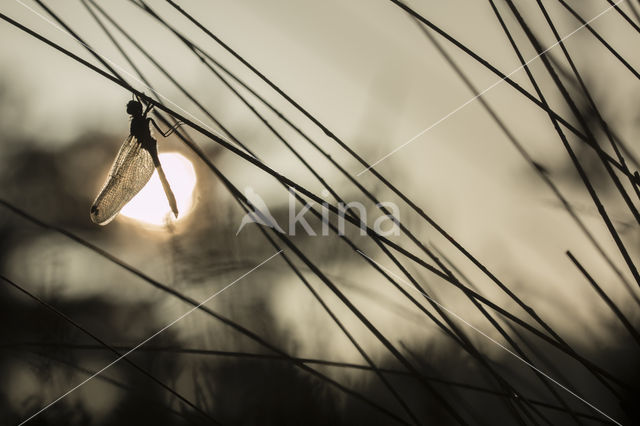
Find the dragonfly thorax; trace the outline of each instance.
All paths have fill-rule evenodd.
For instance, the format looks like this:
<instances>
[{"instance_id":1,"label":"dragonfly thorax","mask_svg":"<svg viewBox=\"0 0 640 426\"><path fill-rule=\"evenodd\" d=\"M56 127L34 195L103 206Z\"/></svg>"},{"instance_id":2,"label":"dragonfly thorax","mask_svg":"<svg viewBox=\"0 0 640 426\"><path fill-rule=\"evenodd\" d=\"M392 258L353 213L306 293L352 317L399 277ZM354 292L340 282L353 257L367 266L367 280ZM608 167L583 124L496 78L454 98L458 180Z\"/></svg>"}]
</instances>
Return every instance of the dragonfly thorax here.
<instances>
[{"instance_id":1,"label":"dragonfly thorax","mask_svg":"<svg viewBox=\"0 0 640 426\"><path fill-rule=\"evenodd\" d=\"M139 140L138 141L144 145L150 143L151 141L155 142L151 135L149 125L149 119L145 118L142 116L132 116L130 126L130 134Z\"/></svg>"}]
</instances>

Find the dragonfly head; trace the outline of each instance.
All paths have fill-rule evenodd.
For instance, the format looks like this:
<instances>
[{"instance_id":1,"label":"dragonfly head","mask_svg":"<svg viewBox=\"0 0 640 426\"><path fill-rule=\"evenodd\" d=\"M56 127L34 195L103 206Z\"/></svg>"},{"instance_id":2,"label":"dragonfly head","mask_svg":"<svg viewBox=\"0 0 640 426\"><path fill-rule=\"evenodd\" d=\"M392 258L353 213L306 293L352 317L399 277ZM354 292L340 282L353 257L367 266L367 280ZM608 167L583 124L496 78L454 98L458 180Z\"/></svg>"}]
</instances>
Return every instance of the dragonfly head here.
<instances>
[{"instance_id":1,"label":"dragonfly head","mask_svg":"<svg viewBox=\"0 0 640 426\"><path fill-rule=\"evenodd\" d=\"M133 117L138 117L142 116L142 106L140 102L138 101L132 100L127 103L127 107L126 110L128 114L129 114Z\"/></svg>"}]
</instances>

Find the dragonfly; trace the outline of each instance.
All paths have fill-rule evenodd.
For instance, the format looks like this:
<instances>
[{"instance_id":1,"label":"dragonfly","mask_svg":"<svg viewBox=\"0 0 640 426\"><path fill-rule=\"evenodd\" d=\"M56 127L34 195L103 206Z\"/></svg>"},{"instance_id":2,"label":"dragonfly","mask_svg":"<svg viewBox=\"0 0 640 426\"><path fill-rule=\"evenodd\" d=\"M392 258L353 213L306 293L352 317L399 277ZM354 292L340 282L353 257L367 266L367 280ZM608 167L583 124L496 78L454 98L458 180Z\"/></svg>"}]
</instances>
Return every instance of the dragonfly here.
<instances>
[{"instance_id":1,"label":"dragonfly","mask_svg":"<svg viewBox=\"0 0 640 426\"><path fill-rule=\"evenodd\" d=\"M123 143L109 172L106 180L90 209L90 217L93 222L99 225L105 225L112 221L126 204L146 185L156 169L172 211L177 219L178 213L176 200L162 167L158 156L157 141L152 137L150 129L151 124L165 138L177 130L182 123L179 122L164 133L153 119L146 116L153 108L153 103L148 103L144 110L142 102L139 97L127 102L126 110L130 117L130 133Z\"/></svg>"}]
</instances>

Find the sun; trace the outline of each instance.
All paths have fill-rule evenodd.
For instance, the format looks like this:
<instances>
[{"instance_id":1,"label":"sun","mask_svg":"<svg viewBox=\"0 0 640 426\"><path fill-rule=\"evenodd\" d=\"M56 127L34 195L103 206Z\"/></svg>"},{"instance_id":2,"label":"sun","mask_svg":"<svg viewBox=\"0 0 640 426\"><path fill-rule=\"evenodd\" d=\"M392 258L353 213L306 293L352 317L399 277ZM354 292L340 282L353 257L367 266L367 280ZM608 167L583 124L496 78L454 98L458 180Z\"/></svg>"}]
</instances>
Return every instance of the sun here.
<instances>
[{"instance_id":1,"label":"sun","mask_svg":"<svg viewBox=\"0 0 640 426\"><path fill-rule=\"evenodd\" d=\"M128 203L120 211L121 215L149 225L164 226L168 220L175 220L157 172L155 170L150 180L144 188ZM187 158L176 152L158 154L159 158L168 181L175 196L179 214L177 220L185 218L190 212L193 206L193 197L197 179L193 165Z\"/></svg>"}]
</instances>

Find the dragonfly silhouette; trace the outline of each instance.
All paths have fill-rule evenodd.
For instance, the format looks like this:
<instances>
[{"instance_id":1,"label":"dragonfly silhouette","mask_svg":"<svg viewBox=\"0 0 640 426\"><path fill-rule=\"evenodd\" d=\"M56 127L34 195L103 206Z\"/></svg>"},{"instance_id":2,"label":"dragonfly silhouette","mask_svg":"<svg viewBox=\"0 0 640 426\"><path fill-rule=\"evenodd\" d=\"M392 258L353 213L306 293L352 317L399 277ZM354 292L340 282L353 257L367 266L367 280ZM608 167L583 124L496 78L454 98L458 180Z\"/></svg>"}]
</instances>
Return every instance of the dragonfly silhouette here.
<instances>
[{"instance_id":1,"label":"dragonfly silhouette","mask_svg":"<svg viewBox=\"0 0 640 426\"><path fill-rule=\"evenodd\" d=\"M157 142L151 135L150 128L151 123L163 137L167 137L176 130L180 123L163 132L152 118L148 118L147 114L152 110L153 106L150 102L144 110L140 98L129 101L126 108L127 113L131 115L130 133L122 145L110 170L106 181L90 209L90 217L93 222L100 225L105 225L114 219L123 207L146 185L152 176L155 168L157 171L172 211L177 218L178 215L176 200L161 166L158 155Z\"/></svg>"}]
</instances>

